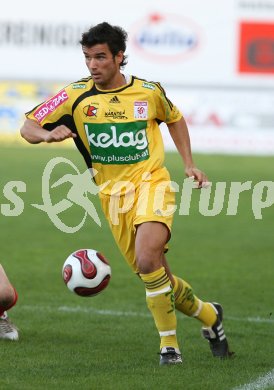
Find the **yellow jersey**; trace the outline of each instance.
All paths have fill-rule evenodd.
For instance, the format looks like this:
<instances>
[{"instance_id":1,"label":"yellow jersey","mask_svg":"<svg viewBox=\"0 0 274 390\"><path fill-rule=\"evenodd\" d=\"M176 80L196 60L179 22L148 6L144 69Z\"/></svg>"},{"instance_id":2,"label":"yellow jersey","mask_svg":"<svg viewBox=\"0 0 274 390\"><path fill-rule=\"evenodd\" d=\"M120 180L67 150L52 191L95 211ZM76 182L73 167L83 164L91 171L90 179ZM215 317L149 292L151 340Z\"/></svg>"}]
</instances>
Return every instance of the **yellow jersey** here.
<instances>
[{"instance_id":1,"label":"yellow jersey","mask_svg":"<svg viewBox=\"0 0 274 390\"><path fill-rule=\"evenodd\" d=\"M159 126L160 122L170 123L178 121L183 115L167 97L165 92L160 83L147 81L134 76L127 76L127 84L119 88L110 90L101 90L97 88L91 76L72 83L59 92L53 97L26 113L26 117L36 121L44 128L50 131L59 125L65 125L78 135L73 139L78 149L83 156L88 167L96 170L95 181L99 186L109 181L109 184L102 189L102 193L106 195L113 194L112 189L115 184L115 191L119 192L126 182L131 182L137 188L142 179L142 175L146 172L152 172L164 166L164 144Z\"/></svg>"}]
</instances>

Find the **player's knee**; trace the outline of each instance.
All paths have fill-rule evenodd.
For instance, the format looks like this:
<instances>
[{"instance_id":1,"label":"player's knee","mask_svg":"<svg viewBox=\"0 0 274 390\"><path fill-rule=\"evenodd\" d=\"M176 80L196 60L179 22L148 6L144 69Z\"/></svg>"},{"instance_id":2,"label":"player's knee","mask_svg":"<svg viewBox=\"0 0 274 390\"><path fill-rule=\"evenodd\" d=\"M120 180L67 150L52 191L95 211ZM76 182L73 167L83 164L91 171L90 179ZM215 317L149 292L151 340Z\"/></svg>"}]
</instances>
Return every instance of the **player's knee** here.
<instances>
[{"instance_id":1,"label":"player's knee","mask_svg":"<svg viewBox=\"0 0 274 390\"><path fill-rule=\"evenodd\" d=\"M8 307L12 306L15 301L16 298L15 297L16 294L12 286L10 285L3 285L5 286L1 286L0 293L0 306L4 308L8 308Z\"/></svg>"},{"instance_id":2,"label":"player's knee","mask_svg":"<svg viewBox=\"0 0 274 390\"><path fill-rule=\"evenodd\" d=\"M161 259L154 255L150 254L144 252L144 253L141 254L137 256L136 261L138 269L140 273L150 273L155 271L161 267Z\"/></svg>"}]
</instances>

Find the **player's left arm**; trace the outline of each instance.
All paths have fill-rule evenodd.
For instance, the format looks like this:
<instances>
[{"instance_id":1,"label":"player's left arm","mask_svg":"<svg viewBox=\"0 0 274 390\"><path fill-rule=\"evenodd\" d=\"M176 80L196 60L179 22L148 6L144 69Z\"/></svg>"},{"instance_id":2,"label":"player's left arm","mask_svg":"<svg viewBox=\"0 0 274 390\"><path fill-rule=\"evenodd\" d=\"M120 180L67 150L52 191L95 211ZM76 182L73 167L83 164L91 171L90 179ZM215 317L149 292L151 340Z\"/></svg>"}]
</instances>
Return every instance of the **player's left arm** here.
<instances>
[{"instance_id":1,"label":"player's left arm","mask_svg":"<svg viewBox=\"0 0 274 390\"><path fill-rule=\"evenodd\" d=\"M189 133L187 125L183 117L177 121L172 123L168 123L167 125L171 136L177 149L183 160L185 168L185 172L186 176L190 177L194 177L198 184L198 188L200 188L208 182L208 179L205 173L203 172L195 166L192 155Z\"/></svg>"}]
</instances>

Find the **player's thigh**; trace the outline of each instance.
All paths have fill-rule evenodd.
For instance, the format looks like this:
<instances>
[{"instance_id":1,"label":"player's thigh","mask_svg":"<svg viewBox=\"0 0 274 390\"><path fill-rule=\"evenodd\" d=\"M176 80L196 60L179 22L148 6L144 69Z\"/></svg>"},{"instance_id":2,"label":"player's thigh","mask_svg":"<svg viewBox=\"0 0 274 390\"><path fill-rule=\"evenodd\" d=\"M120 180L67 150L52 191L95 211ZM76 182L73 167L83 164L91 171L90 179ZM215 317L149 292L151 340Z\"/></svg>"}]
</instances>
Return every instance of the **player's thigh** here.
<instances>
[{"instance_id":1,"label":"player's thigh","mask_svg":"<svg viewBox=\"0 0 274 390\"><path fill-rule=\"evenodd\" d=\"M113 236L117 245L128 264L133 271L133 272L137 273L138 271L136 264L135 249L135 228L133 223L134 217L134 209L129 211L125 213L119 213L118 217L118 221L114 220L111 214L114 210L110 210L110 197L106 196L100 195L100 198L103 211L108 222Z\"/></svg>"},{"instance_id":2,"label":"player's thigh","mask_svg":"<svg viewBox=\"0 0 274 390\"><path fill-rule=\"evenodd\" d=\"M158 252L162 253L165 245L168 240L169 236L169 230L167 226L163 223L156 221L148 221L144 222L137 226L136 230L136 237L135 241L136 253L142 251L146 250L152 253Z\"/></svg>"},{"instance_id":3,"label":"player's thigh","mask_svg":"<svg viewBox=\"0 0 274 390\"><path fill-rule=\"evenodd\" d=\"M167 170L163 168L158 170L151 175L151 179L147 182L145 186L140 187L136 193L135 205L136 209L136 213L134 219L134 225L136 226L146 222L153 222L153 221L162 223L168 227L169 231L171 231L173 220L173 216L176 209L175 200L175 192L172 186Z\"/></svg>"}]
</instances>

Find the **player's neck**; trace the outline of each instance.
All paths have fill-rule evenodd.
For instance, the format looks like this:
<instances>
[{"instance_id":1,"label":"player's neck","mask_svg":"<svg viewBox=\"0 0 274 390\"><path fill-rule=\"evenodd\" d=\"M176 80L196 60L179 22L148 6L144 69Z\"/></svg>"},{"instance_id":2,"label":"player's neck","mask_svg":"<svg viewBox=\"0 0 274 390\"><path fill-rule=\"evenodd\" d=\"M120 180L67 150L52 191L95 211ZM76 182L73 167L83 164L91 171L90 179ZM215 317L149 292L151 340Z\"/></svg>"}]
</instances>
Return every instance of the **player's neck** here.
<instances>
[{"instance_id":1,"label":"player's neck","mask_svg":"<svg viewBox=\"0 0 274 390\"><path fill-rule=\"evenodd\" d=\"M119 72L114 78L107 83L103 84L95 84L98 89L102 90L106 90L117 89L122 87L127 84L127 82L125 76L121 73Z\"/></svg>"}]
</instances>

